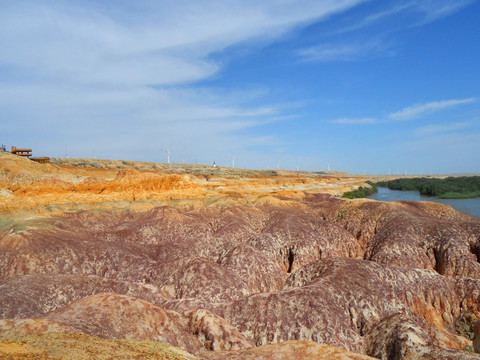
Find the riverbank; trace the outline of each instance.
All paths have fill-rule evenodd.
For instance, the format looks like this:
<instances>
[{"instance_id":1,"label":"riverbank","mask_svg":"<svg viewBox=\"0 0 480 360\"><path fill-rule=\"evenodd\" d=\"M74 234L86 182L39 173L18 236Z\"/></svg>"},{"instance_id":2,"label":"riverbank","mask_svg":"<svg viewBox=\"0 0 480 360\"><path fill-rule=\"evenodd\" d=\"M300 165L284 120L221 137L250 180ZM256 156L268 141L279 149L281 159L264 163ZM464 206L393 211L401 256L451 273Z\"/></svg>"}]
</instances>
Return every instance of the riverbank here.
<instances>
[{"instance_id":1,"label":"riverbank","mask_svg":"<svg viewBox=\"0 0 480 360\"><path fill-rule=\"evenodd\" d=\"M461 176L459 177L448 177L443 179L435 178L428 178L424 177L418 178L404 178L377 182L377 186L388 188L392 190L413 191L419 191L420 194L426 196L433 196L444 199L463 199L480 197L480 176Z\"/></svg>"},{"instance_id":2,"label":"riverbank","mask_svg":"<svg viewBox=\"0 0 480 360\"><path fill-rule=\"evenodd\" d=\"M367 196L367 198L382 201L428 201L448 205L459 211L478 217L480 217L480 198L456 199L442 199L437 197L421 195L418 191L403 191L393 190L383 187L378 187L378 192L374 194Z\"/></svg>"}]
</instances>

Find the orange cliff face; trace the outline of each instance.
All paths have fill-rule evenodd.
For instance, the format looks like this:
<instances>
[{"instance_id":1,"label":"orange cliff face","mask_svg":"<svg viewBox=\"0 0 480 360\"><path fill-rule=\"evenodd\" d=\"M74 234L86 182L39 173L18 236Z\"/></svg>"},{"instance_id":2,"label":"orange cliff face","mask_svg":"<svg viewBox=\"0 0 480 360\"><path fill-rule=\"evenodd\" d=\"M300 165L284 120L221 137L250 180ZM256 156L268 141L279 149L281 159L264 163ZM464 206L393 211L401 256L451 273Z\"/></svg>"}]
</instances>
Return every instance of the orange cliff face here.
<instances>
[{"instance_id":1,"label":"orange cliff face","mask_svg":"<svg viewBox=\"0 0 480 360\"><path fill-rule=\"evenodd\" d=\"M130 166L119 169L88 167L79 167L66 164L40 164L4 152L0 157L0 211L12 211L30 209L44 211L56 205L67 209L80 205L84 208L102 203L114 208L125 206L124 202L136 203L135 208L146 208L168 202L189 199L193 203L204 204L219 198L239 200L246 202L262 199L269 201L278 201L278 197L298 199L304 198L306 192L322 192L339 194L363 183L364 179L360 178L319 177L303 176L292 173L285 175L262 175L253 173L246 177L238 176L224 177L212 175L192 175L169 173L155 167L140 171Z\"/></svg>"}]
</instances>

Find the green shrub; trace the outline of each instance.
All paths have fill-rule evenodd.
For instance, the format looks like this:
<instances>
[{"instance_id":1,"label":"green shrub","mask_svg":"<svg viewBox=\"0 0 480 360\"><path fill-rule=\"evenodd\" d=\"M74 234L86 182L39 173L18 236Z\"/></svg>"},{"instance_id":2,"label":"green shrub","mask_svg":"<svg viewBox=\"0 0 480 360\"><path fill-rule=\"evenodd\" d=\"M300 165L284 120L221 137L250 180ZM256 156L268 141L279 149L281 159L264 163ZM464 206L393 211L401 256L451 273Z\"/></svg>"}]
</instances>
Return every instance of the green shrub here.
<instances>
[{"instance_id":1,"label":"green shrub","mask_svg":"<svg viewBox=\"0 0 480 360\"><path fill-rule=\"evenodd\" d=\"M462 336L470 340L472 340L474 336L473 328L473 324L476 320L473 314L468 312L467 313L461 314L457 319L455 323L455 326L457 334Z\"/></svg>"},{"instance_id":2,"label":"green shrub","mask_svg":"<svg viewBox=\"0 0 480 360\"><path fill-rule=\"evenodd\" d=\"M378 192L377 186L372 182L369 181L365 182L371 186L369 187L364 187L362 186L357 189L352 191L346 192L343 194L343 198L347 198L351 199L358 198L362 198L367 197L367 196Z\"/></svg>"}]
</instances>

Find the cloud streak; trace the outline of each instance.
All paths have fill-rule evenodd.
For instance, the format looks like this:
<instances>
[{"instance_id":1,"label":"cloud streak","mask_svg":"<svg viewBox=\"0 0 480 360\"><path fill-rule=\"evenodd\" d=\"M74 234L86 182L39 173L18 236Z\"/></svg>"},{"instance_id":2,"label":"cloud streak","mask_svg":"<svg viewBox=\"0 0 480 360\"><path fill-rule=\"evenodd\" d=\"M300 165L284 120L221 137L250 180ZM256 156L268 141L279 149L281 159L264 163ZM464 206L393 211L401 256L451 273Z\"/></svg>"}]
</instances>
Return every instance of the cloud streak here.
<instances>
[{"instance_id":1,"label":"cloud streak","mask_svg":"<svg viewBox=\"0 0 480 360\"><path fill-rule=\"evenodd\" d=\"M368 59L374 56L383 56L391 54L390 46L379 40L370 40L372 41L354 43L336 44L324 44L303 49L297 52L302 61L311 62L321 62L344 61L355 61Z\"/></svg>"},{"instance_id":2,"label":"cloud streak","mask_svg":"<svg viewBox=\"0 0 480 360\"><path fill-rule=\"evenodd\" d=\"M368 15L363 22L365 25L370 24L383 19L403 13L409 13L412 15L417 14L421 16L421 21L417 25L423 24L441 19L461 10L477 0L409 0L398 2L399 1L392 2L390 7L375 14Z\"/></svg>"},{"instance_id":3,"label":"cloud streak","mask_svg":"<svg viewBox=\"0 0 480 360\"><path fill-rule=\"evenodd\" d=\"M475 98L467 98L458 100L456 99L441 101L430 102L426 103L413 105L405 108L389 115L389 118L396 121L403 121L412 120L422 116L428 114L442 110L452 107L466 104L471 103L478 100Z\"/></svg>"},{"instance_id":4,"label":"cloud streak","mask_svg":"<svg viewBox=\"0 0 480 360\"><path fill-rule=\"evenodd\" d=\"M401 49L398 42L393 39L399 33L407 29L424 25L441 19L460 11L477 0L386 0L378 3L377 7L381 8L374 13L358 17L346 17L337 30L325 35L326 40L316 45L301 49L297 53L301 60L312 62L359 61L388 56L395 56ZM357 34L361 29L370 34L369 37L360 38ZM340 37L350 33L349 41L345 42Z\"/></svg>"},{"instance_id":5,"label":"cloud streak","mask_svg":"<svg viewBox=\"0 0 480 360\"><path fill-rule=\"evenodd\" d=\"M391 32L392 28L391 20L402 15L402 22L393 27L396 31L403 29L424 25L446 17L460 11L477 0L399 0L387 1L382 2L383 8L374 13L365 16L355 21L349 21L349 24L338 31L338 33L345 33L354 31L362 28L379 25L383 20L388 26L385 32Z\"/></svg>"},{"instance_id":6,"label":"cloud streak","mask_svg":"<svg viewBox=\"0 0 480 360\"><path fill-rule=\"evenodd\" d=\"M341 118L331 121L331 122L335 124L356 125L378 124L379 122L377 119L373 118Z\"/></svg>"},{"instance_id":7,"label":"cloud streak","mask_svg":"<svg viewBox=\"0 0 480 360\"><path fill-rule=\"evenodd\" d=\"M341 118L331 121L331 123L347 125L360 125L383 124L394 122L408 121L420 118L426 115L448 109L452 107L474 103L479 99L471 97L473 98L459 99L454 99L442 101L437 101L409 106L390 114L385 118L366 117L364 118ZM447 125L446 127L438 126L432 126L419 129L419 133L423 132L427 133L436 131L438 132L451 127L452 131L455 127L462 126L466 126L467 123L458 123L453 125Z\"/></svg>"},{"instance_id":8,"label":"cloud streak","mask_svg":"<svg viewBox=\"0 0 480 360\"><path fill-rule=\"evenodd\" d=\"M412 1L411 4L414 9L425 14L425 18L424 22L431 22L448 16L452 14L461 10L467 6L475 2L476 0L424 0L420 1Z\"/></svg>"},{"instance_id":9,"label":"cloud streak","mask_svg":"<svg viewBox=\"0 0 480 360\"><path fill-rule=\"evenodd\" d=\"M422 127L416 129L414 133L418 136L429 136L448 133L448 134L462 130L466 129L472 126L472 124L468 122L456 122L456 123L437 125L430 125Z\"/></svg>"}]
</instances>

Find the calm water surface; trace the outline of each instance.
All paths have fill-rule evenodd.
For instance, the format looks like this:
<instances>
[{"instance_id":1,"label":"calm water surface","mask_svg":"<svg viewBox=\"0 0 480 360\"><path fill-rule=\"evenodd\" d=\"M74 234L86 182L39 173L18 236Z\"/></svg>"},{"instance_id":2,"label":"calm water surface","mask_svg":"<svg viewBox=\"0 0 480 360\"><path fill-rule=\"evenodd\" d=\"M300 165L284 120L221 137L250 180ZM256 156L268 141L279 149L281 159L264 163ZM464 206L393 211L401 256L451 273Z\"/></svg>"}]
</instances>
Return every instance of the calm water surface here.
<instances>
[{"instance_id":1,"label":"calm water surface","mask_svg":"<svg viewBox=\"0 0 480 360\"><path fill-rule=\"evenodd\" d=\"M417 191L405 191L391 190L387 188L378 187L378 193L368 196L368 198L383 201L428 201L440 203L448 205L459 211L470 214L477 217L480 217L480 198L464 199L440 199L435 197L423 196Z\"/></svg>"}]
</instances>

